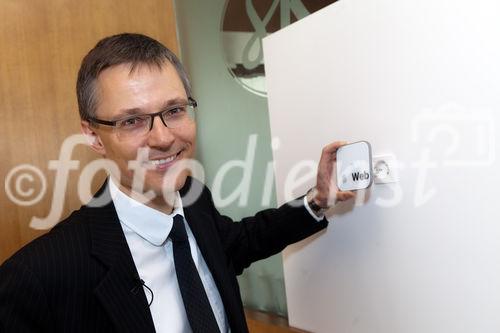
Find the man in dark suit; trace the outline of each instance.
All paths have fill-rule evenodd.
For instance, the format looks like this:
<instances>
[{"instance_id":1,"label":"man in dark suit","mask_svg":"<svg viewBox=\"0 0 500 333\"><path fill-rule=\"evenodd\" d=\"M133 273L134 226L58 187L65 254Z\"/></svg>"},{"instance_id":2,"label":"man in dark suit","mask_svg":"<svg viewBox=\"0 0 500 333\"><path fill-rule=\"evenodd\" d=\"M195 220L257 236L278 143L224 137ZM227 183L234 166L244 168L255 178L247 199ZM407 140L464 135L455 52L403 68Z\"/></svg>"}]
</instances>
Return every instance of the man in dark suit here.
<instances>
[{"instance_id":1,"label":"man in dark suit","mask_svg":"<svg viewBox=\"0 0 500 333\"><path fill-rule=\"evenodd\" d=\"M206 187L191 176L188 167L195 150L196 125L190 113L196 106L185 71L175 55L157 41L139 34L122 34L102 39L84 58L78 75L77 92L83 132L94 150L113 163L108 179L89 204L74 212L47 234L28 244L0 267L0 332L246 332L247 328L236 276L253 262L277 253L290 244L305 238L328 226L322 214L332 200L347 200L355 195L351 192L339 192L332 177L336 151L343 143L337 142L326 146L322 151L315 188L305 196L279 208L266 210L236 223L218 212Z\"/></svg>"}]
</instances>

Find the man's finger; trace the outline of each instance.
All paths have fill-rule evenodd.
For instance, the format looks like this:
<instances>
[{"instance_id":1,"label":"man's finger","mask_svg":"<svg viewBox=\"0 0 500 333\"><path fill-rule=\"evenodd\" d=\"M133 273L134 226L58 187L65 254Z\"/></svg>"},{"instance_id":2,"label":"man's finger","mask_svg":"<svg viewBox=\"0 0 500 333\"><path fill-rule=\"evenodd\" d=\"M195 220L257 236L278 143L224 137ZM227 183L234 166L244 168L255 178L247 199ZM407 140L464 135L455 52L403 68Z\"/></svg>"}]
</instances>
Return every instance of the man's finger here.
<instances>
[{"instance_id":1,"label":"man's finger","mask_svg":"<svg viewBox=\"0 0 500 333\"><path fill-rule=\"evenodd\" d=\"M340 191L336 193L336 197L337 201L344 201L355 198L356 197L356 193L352 191Z\"/></svg>"},{"instance_id":2,"label":"man's finger","mask_svg":"<svg viewBox=\"0 0 500 333\"><path fill-rule=\"evenodd\" d=\"M326 145L323 149L323 153L330 154L334 153L342 146L347 144L349 142L345 141L337 141Z\"/></svg>"}]
</instances>

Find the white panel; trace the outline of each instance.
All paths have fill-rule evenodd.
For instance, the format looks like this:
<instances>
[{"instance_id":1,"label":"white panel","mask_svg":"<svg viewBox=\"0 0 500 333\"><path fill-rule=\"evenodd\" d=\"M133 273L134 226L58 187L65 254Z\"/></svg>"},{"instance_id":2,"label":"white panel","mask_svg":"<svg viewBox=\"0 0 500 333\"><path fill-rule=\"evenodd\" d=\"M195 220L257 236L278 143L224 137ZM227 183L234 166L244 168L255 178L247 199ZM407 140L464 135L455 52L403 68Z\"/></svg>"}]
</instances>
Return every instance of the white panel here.
<instances>
[{"instance_id":1,"label":"white panel","mask_svg":"<svg viewBox=\"0 0 500 333\"><path fill-rule=\"evenodd\" d=\"M500 107L500 3L496 0L376 0L344 0L336 3L264 39L265 60L272 136L279 138L281 145L274 152L278 201L285 202L285 180L292 167L305 159L318 161L322 146L337 139L352 141L367 140L372 144L373 155L393 154L400 163L397 183L374 185L362 204L356 207L346 204L336 208L327 231L286 249L284 265L289 317L292 325L315 332L447 333L500 332L500 214L498 192L500 177L498 130ZM299 194L313 184L312 180L294 194Z\"/></svg>"}]
</instances>

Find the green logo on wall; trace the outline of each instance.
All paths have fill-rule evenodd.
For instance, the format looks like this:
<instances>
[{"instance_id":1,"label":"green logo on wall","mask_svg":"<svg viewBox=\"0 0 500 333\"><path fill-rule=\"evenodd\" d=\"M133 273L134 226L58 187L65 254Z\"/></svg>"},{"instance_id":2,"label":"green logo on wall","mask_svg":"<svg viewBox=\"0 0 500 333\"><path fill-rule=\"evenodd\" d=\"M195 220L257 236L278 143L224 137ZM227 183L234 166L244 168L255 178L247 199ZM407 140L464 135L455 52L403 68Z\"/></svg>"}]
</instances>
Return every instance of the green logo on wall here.
<instances>
[{"instance_id":1,"label":"green logo on wall","mask_svg":"<svg viewBox=\"0 0 500 333\"><path fill-rule=\"evenodd\" d=\"M222 42L222 48L226 63L230 73L244 88L260 96L266 96L265 79L265 72L263 58L262 39L270 33L274 32L336 1L335 0L227 0L221 22Z\"/></svg>"}]
</instances>

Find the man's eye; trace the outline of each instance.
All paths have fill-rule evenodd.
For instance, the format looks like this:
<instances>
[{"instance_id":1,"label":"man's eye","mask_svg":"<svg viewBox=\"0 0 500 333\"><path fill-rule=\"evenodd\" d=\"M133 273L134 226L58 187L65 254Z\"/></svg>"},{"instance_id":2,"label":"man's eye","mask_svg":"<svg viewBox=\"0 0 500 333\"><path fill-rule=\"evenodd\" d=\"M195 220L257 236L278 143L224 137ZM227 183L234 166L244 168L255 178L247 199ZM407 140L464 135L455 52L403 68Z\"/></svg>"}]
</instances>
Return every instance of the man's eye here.
<instances>
[{"instance_id":1,"label":"man's eye","mask_svg":"<svg viewBox=\"0 0 500 333\"><path fill-rule=\"evenodd\" d=\"M119 122L118 121L118 126L124 128L131 128L140 126L144 124L145 122L145 118L141 117L134 117L126 119L125 119Z\"/></svg>"},{"instance_id":2,"label":"man's eye","mask_svg":"<svg viewBox=\"0 0 500 333\"><path fill-rule=\"evenodd\" d=\"M181 115L184 113L185 113L186 109L185 107L180 106L175 108L167 110L165 114L166 117L173 117Z\"/></svg>"}]
</instances>

